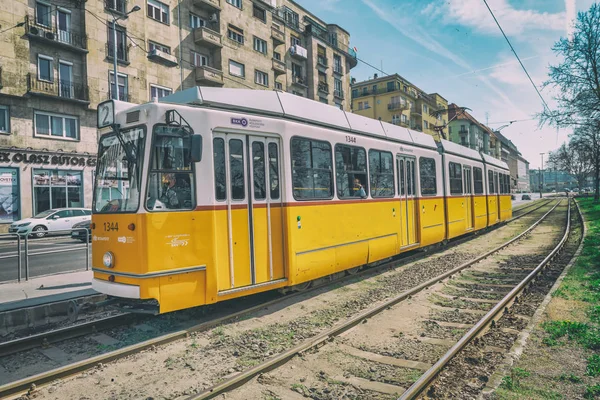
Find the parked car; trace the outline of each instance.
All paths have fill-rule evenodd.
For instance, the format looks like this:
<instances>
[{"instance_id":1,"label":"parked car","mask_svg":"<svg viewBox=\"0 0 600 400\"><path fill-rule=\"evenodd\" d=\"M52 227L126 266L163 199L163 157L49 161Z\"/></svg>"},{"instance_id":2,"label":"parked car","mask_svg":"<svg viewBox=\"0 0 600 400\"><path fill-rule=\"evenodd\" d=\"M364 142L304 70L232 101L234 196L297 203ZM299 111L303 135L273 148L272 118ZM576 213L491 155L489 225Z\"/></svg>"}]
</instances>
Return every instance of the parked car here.
<instances>
[{"instance_id":1,"label":"parked car","mask_svg":"<svg viewBox=\"0 0 600 400\"><path fill-rule=\"evenodd\" d=\"M29 235L40 238L50 233L60 231L69 231L76 223L87 221L91 221L91 210L83 208L58 208L48 210L40 213L33 217L20 220L12 223L9 228L9 233L15 233L22 236ZM67 232L59 232L65 234Z\"/></svg>"},{"instance_id":2,"label":"parked car","mask_svg":"<svg viewBox=\"0 0 600 400\"><path fill-rule=\"evenodd\" d=\"M92 242L92 237L90 228L91 220L81 222L77 223L72 227L71 237L74 239L81 240L84 244L86 241L86 234L88 242ZM84 227L87 230L83 230Z\"/></svg>"},{"instance_id":3,"label":"parked car","mask_svg":"<svg viewBox=\"0 0 600 400\"><path fill-rule=\"evenodd\" d=\"M521 200L531 200L531 198L529 194L523 194Z\"/></svg>"}]
</instances>

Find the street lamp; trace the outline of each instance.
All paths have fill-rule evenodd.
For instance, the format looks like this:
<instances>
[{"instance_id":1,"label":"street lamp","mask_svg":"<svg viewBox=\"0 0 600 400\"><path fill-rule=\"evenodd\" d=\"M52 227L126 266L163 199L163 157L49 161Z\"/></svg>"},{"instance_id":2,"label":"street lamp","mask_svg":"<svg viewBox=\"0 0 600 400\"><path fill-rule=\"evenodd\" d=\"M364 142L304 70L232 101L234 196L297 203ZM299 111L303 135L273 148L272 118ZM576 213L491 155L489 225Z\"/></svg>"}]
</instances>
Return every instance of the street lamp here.
<instances>
[{"instance_id":1,"label":"street lamp","mask_svg":"<svg viewBox=\"0 0 600 400\"><path fill-rule=\"evenodd\" d=\"M113 16L113 21L112 25L113 29L113 41L114 75L114 80L116 96L116 100L119 100L118 74L117 69L117 38L116 21L120 19L125 19L128 15L141 9L137 4L128 12L123 15L119 16Z\"/></svg>"},{"instance_id":2,"label":"street lamp","mask_svg":"<svg viewBox=\"0 0 600 400\"><path fill-rule=\"evenodd\" d=\"M543 179L542 171L543 167L543 157L545 153L540 153L541 157L540 175L540 200L542 197Z\"/></svg>"}]
</instances>

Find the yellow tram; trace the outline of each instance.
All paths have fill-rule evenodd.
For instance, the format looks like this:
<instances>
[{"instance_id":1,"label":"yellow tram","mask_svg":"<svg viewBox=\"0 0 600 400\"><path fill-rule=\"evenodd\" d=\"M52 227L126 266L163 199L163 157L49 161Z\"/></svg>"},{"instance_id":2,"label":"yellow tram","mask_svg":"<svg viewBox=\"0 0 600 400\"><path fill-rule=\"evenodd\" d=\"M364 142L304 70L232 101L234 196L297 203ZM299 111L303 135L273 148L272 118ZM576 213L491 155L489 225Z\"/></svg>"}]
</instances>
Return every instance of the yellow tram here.
<instances>
[{"instance_id":1,"label":"yellow tram","mask_svg":"<svg viewBox=\"0 0 600 400\"><path fill-rule=\"evenodd\" d=\"M111 100L98 105L99 146L92 219L93 289L114 297L140 311L164 313L275 289L302 288L319 278L346 272L411 250L439 243L495 224L512 216L508 167L504 162L444 140L436 143L431 136L402 127L348 113L337 108L283 92L196 87L139 106Z\"/></svg>"}]
</instances>

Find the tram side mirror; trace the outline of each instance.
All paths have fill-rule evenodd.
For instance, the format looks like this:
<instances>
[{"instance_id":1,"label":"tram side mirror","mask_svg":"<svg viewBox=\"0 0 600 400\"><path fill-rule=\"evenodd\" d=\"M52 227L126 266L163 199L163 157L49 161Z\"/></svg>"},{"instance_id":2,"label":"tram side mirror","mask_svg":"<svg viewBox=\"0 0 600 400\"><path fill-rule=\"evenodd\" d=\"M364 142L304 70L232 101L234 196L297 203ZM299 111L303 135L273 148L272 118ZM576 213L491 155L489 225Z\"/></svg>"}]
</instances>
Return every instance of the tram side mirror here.
<instances>
[{"instance_id":1,"label":"tram side mirror","mask_svg":"<svg viewBox=\"0 0 600 400\"><path fill-rule=\"evenodd\" d=\"M202 136L197 134L193 134L191 138L191 157L193 162L200 162L202 158Z\"/></svg>"}]
</instances>

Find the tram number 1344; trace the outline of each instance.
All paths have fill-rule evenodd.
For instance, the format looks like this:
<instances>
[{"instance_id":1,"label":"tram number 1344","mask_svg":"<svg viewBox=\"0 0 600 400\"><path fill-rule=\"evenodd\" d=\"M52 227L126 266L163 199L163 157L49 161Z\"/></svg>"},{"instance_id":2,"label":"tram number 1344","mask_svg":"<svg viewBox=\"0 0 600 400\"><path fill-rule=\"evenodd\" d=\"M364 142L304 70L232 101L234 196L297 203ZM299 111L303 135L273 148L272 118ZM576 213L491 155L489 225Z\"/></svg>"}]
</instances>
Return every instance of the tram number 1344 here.
<instances>
[{"instance_id":1,"label":"tram number 1344","mask_svg":"<svg viewBox=\"0 0 600 400\"><path fill-rule=\"evenodd\" d=\"M351 143L356 143L357 141L356 137L348 136L346 136L346 142Z\"/></svg>"},{"instance_id":2,"label":"tram number 1344","mask_svg":"<svg viewBox=\"0 0 600 400\"><path fill-rule=\"evenodd\" d=\"M102 225L104 225L104 231L108 232L111 231L118 231L118 223L114 222L106 222Z\"/></svg>"}]
</instances>

